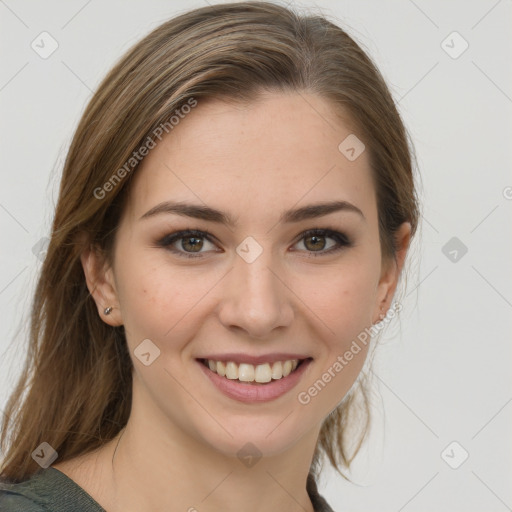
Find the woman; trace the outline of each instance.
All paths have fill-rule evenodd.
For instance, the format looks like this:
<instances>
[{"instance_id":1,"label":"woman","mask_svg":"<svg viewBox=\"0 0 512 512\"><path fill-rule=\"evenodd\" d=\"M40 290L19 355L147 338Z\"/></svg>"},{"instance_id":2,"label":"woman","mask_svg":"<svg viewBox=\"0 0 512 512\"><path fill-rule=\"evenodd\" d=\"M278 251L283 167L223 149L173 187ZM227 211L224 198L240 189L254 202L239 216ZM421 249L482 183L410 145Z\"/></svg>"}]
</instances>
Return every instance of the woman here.
<instances>
[{"instance_id":1,"label":"woman","mask_svg":"<svg viewBox=\"0 0 512 512\"><path fill-rule=\"evenodd\" d=\"M316 486L323 454L338 471L346 470L363 440L369 421L365 379L370 337L397 308L392 302L419 216L406 131L382 77L365 53L344 31L320 16L302 16L275 4L246 2L204 7L170 19L134 46L108 74L89 104L78 127L65 162L51 239L34 299L27 367L6 408L1 440L3 448L1 510L159 511L276 510L332 511ZM361 433L355 439L347 429Z\"/></svg>"}]
</instances>

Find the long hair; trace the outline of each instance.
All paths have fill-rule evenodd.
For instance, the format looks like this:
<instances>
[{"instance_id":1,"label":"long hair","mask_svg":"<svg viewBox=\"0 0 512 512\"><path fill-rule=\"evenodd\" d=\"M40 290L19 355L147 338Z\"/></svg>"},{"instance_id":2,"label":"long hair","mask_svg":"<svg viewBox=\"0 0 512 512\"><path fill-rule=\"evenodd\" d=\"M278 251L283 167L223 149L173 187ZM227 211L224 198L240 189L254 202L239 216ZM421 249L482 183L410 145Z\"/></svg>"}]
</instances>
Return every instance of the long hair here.
<instances>
[{"instance_id":1,"label":"long hair","mask_svg":"<svg viewBox=\"0 0 512 512\"><path fill-rule=\"evenodd\" d=\"M242 2L209 6L184 13L160 25L125 54L103 80L81 118L65 160L49 245L38 280L31 312L28 349L24 369L6 407L2 425L0 444L4 456L0 477L13 483L27 479L39 468L30 455L41 442L48 442L58 453L61 461L92 451L115 437L127 423L131 408L132 366L123 327L111 327L102 321L86 285L79 255L90 244L96 244L111 258L112 244L137 163L130 160L137 149L155 139L155 131L169 125L169 119L191 102L209 98L229 98L250 103L263 91L281 91L316 94L328 101L340 116L350 116L367 148L377 195L380 240L383 258L396 254L395 234L402 222L410 221L413 235L419 219L409 140L390 93L379 71L361 48L345 31L321 15L305 15L269 2ZM365 436L369 422L368 394L362 378L337 408L323 422L309 474L308 489L316 488L321 451L340 473L349 467ZM347 426L356 419L362 421L359 440L347 437Z\"/></svg>"}]
</instances>

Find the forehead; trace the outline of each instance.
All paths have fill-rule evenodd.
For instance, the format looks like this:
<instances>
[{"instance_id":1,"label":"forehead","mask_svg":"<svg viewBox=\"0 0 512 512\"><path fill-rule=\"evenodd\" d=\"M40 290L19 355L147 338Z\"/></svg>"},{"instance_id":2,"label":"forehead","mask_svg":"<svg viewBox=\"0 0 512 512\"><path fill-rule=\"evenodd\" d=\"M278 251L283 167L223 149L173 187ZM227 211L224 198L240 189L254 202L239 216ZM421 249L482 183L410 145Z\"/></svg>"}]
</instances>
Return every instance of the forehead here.
<instances>
[{"instance_id":1,"label":"forehead","mask_svg":"<svg viewBox=\"0 0 512 512\"><path fill-rule=\"evenodd\" d=\"M156 203L169 200L202 202L210 206L232 212L238 218L257 216L259 220L275 218L275 213L293 206L328 200L345 200L355 203L370 216L375 212L375 198L367 151L351 162L339 149L340 143L353 133L350 123L335 115L331 104L318 96L302 93L268 93L247 104L234 103L216 99L198 100L197 106L181 119L166 136L149 153L136 171L127 207L133 215L139 216Z\"/></svg>"}]
</instances>

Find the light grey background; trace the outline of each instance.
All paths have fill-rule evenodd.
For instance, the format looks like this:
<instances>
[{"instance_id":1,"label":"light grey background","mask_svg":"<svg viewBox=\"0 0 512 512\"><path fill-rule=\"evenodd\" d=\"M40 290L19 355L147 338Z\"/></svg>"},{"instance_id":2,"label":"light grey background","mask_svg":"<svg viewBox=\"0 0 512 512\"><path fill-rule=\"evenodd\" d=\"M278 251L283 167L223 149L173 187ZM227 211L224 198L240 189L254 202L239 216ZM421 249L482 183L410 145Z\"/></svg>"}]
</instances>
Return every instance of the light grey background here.
<instances>
[{"instance_id":1,"label":"light grey background","mask_svg":"<svg viewBox=\"0 0 512 512\"><path fill-rule=\"evenodd\" d=\"M421 191L424 213L421 232L416 244L400 320L391 325L378 350L376 373L381 399L375 398L375 431L355 466L352 485L328 469L319 488L336 511L444 511L487 512L512 510L512 421L511 322L512 302L511 269L512 157L512 44L512 0L453 1L427 0L293 2L334 17L374 58L388 82L415 143L423 184ZM120 54L161 22L182 11L205 5L204 1L28 1L0 0L0 117L1 171L0 190L0 310L2 330L0 341L0 410L4 405L21 365L25 350L23 331L28 316L31 295L40 264L32 249L49 232L63 162L73 131L92 92ZM30 45L45 30L58 42L58 50L43 60ZM448 466L459 464L464 449L470 456L457 470ZM444 246L455 236L460 246ZM470 46L458 57L466 41ZM461 243L468 249L462 256Z\"/></svg>"}]
</instances>

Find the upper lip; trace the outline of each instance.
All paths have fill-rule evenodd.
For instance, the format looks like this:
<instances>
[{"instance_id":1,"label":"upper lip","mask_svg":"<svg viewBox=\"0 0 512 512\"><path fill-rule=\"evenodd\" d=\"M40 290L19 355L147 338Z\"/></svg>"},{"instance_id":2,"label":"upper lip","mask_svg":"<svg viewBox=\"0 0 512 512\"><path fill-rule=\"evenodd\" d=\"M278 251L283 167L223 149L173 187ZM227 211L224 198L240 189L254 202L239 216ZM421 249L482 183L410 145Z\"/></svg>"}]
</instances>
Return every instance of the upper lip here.
<instances>
[{"instance_id":1,"label":"upper lip","mask_svg":"<svg viewBox=\"0 0 512 512\"><path fill-rule=\"evenodd\" d=\"M267 363L271 363L279 361L293 360L296 359L301 360L310 358L310 356L293 353L276 353L254 356L246 354L234 353L226 353L222 354L209 354L196 359L207 359L215 361L242 363L256 365Z\"/></svg>"}]
</instances>

